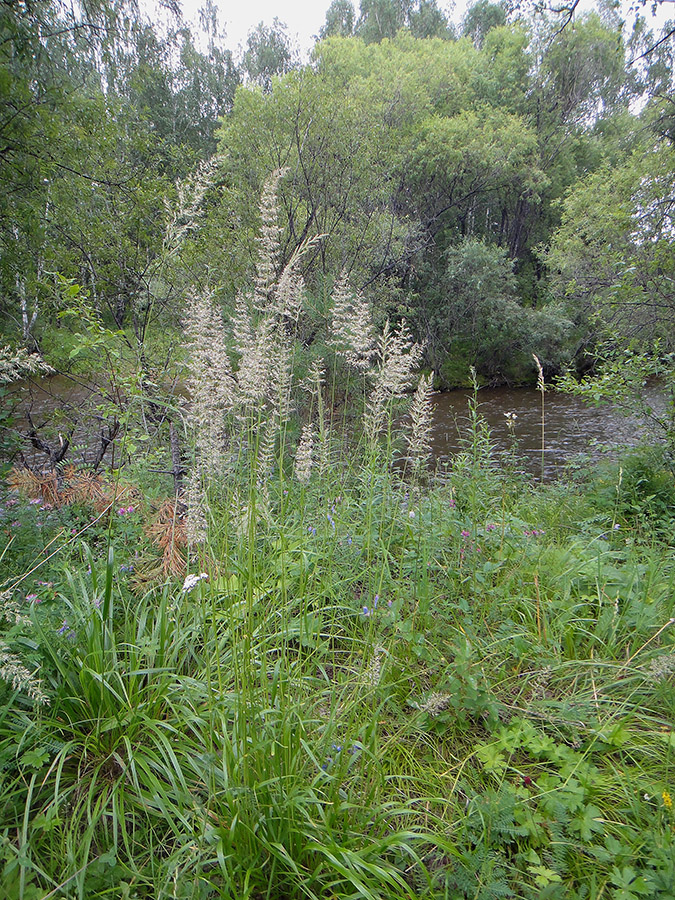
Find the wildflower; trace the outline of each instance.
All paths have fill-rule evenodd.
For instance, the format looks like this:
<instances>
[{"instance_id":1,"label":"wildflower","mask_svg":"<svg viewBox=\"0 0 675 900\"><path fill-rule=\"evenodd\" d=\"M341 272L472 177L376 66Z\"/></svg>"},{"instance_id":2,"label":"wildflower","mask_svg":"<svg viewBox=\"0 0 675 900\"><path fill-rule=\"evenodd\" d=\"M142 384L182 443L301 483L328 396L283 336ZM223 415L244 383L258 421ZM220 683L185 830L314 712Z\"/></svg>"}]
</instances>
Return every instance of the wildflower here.
<instances>
[{"instance_id":1,"label":"wildflower","mask_svg":"<svg viewBox=\"0 0 675 900\"><path fill-rule=\"evenodd\" d=\"M469 538L470 536L470 532L466 530L462 530L461 532L461 536L464 538Z\"/></svg>"},{"instance_id":2,"label":"wildflower","mask_svg":"<svg viewBox=\"0 0 675 900\"><path fill-rule=\"evenodd\" d=\"M122 507L117 510L117 514L120 516L121 516L125 515L127 511L126 508Z\"/></svg>"},{"instance_id":3,"label":"wildflower","mask_svg":"<svg viewBox=\"0 0 675 900\"><path fill-rule=\"evenodd\" d=\"M374 598L373 607L373 609L376 609L379 601L379 594L376 594Z\"/></svg>"},{"instance_id":4,"label":"wildflower","mask_svg":"<svg viewBox=\"0 0 675 900\"><path fill-rule=\"evenodd\" d=\"M309 527L308 525L308 533L312 535L313 536L315 536L317 531L316 528L316 527L310 525Z\"/></svg>"},{"instance_id":5,"label":"wildflower","mask_svg":"<svg viewBox=\"0 0 675 900\"><path fill-rule=\"evenodd\" d=\"M41 502L39 498L33 498L29 500L29 504L32 505L37 505Z\"/></svg>"},{"instance_id":6,"label":"wildflower","mask_svg":"<svg viewBox=\"0 0 675 900\"><path fill-rule=\"evenodd\" d=\"M369 617L371 615L371 611L367 606L363 606L363 614L365 617Z\"/></svg>"},{"instance_id":7,"label":"wildflower","mask_svg":"<svg viewBox=\"0 0 675 900\"><path fill-rule=\"evenodd\" d=\"M410 510L408 514L408 516L410 519L414 519L416 515L414 510Z\"/></svg>"},{"instance_id":8,"label":"wildflower","mask_svg":"<svg viewBox=\"0 0 675 900\"><path fill-rule=\"evenodd\" d=\"M493 523L486 525L486 529L489 533L490 532L494 531L497 527L497 525Z\"/></svg>"},{"instance_id":9,"label":"wildflower","mask_svg":"<svg viewBox=\"0 0 675 900\"><path fill-rule=\"evenodd\" d=\"M201 580L208 579L208 573L201 573L198 575L192 574L187 575L185 579L181 590L186 593L188 593L194 589L194 588Z\"/></svg>"},{"instance_id":10,"label":"wildflower","mask_svg":"<svg viewBox=\"0 0 675 900\"><path fill-rule=\"evenodd\" d=\"M667 790L663 790L662 795L663 803L665 808L670 811L673 807L673 802L670 794Z\"/></svg>"},{"instance_id":11,"label":"wildflower","mask_svg":"<svg viewBox=\"0 0 675 900\"><path fill-rule=\"evenodd\" d=\"M19 527L21 526L21 522L17 520L11 523L11 527Z\"/></svg>"},{"instance_id":12,"label":"wildflower","mask_svg":"<svg viewBox=\"0 0 675 900\"><path fill-rule=\"evenodd\" d=\"M33 593L26 595L26 601L31 602L37 601L38 599L38 595L34 593Z\"/></svg>"},{"instance_id":13,"label":"wildflower","mask_svg":"<svg viewBox=\"0 0 675 900\"><path fill-rule=\"evenodd\" d=\"M506 419L506 423L509 430L513 432L515 428L516 421L518 417L516 413L512 412L505 412L504 415Z\"/></svg>"},{"instance_id":14,"label":"wildflower","mask_svg":"<svg viewBox=\"0 0 675 900\"><path fill-rule=\"evenodd\" d=\"M330 513L327 513L327 519L329 523L335 532L336 528L335 523Z\"/></svg>"},{"instance_id":15,"label":"wildflower","mask_svg":"<svg viewBox=\"0 0 675 900\"><path fill-rule=\"evenodd\" d=\"M60 629L59 628L57 634L62 635L67 631L69 626L68 625L67 620L64 620L62 625Z\"/></svg>"}]
</instances>

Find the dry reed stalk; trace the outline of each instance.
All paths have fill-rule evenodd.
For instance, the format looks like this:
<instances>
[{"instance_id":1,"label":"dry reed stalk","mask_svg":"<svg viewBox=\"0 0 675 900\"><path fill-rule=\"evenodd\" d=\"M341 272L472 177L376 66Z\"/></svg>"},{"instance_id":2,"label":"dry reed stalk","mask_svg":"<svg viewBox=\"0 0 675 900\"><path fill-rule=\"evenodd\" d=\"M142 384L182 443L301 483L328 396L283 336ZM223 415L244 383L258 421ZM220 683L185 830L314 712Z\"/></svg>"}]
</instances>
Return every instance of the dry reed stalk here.
<instances>
[{"instance_id":1,"label":"dry reed stalk","mask_svg":"<svg viewBox=\"0 0 675 900\"><path fill-rule=\"evenodd\" d=\"M7 477L7 483L9 487L32 499L39 499L54 506L59 505L62 501L59 491L57 473L53 471L42 473L36 473L26 468L13 467Z\"/></svg>"}]
</instances>

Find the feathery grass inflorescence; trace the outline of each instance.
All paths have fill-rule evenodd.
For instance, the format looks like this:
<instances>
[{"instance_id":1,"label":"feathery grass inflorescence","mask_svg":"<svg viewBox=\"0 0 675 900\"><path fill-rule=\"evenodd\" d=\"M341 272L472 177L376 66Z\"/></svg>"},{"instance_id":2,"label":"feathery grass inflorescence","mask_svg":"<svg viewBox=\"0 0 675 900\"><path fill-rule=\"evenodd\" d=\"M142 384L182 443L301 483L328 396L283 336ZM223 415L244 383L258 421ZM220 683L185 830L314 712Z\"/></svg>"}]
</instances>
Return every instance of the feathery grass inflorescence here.
<instances>
[{"instance_id":1,"label":"feathery grass inflorescence","mask_svg":"<svg viewBox=\"0 0 675 900\"><path fill-rule=\"evenodd\" d=\"M311 477L315 436L315 430L312 423L306 423L303 427L302 432L296 453L294 469L295 478L303 485L308 485Z\"/></svg>"},{"instance_id":2,"label":"feathery grass inflorescence","mask_svg":"<svg viewBox=\"0 0 675 900\"><path fill-rule=\"evenodd\" d=\"M280 254L280 239L282 230L278 220L278 212L277 193L279 183L286 173L287 169L282 168L276 170L267 178L263 187L260 204L261 227L258 242L258 259L256 273L254 300L254 307L262 312L267 312L273 297L273 287L276 280Z\"/></svg>"},{"instance_id":3,"label":"feathery grass inflorescence","mask_svg":"<svg viewBox=\"0 0 675 900\"><path fill-rule=\"evenodd\" d=\"M41 679L37 678L25 665L22 659L10 650L4 642L0 640L0 679L11 685L14 690L24 693L38 705L48 704L48 698L43 689Z\"/></svg>"},{"instance_id":4,"label":"feathery grass inflorescence","mask_svg":"<svg viewBox=\"0 0 675 900\"><path fill-rule=\"evenodd\" d=\"M53 373L54 369L45 362L38 354L30 352L24 348L12 349L7 345L0 348L0 384L10 383L34 374L48 375Z\"/></svg>"},{"instance_id":5,"label":"feathery grass inflorescence","mask_svg":"<svg viewBox=\"0 0 675 900\"><path fill-rule=\"evenodd\" d=\"M189 354L187 386L191 396L191 408L189 420L194 434L197 458L204 471L217 473L222 470L225 457L225 415L232 409L234 402L234 384L226 346L226 339L222 318L214 303L213 296L207 291L192 295L189 302L186 326L187 347Z\"/></svg>"},{"instance_id":6,"label":"feathery grass inflorescence","mask_svg":"<svg viewBox=\"0 0 675 900\"><path fill-rule=\"evenodd\" d=\"M411 429L408 439L408 455L411 462L414 474L418 475L427 464L431 451L431 436L433 420L433 409L431 399L433 392L433 372L426 375L421 375L410 409L411 423Z\"/></svg>"},{"instance_id":7,"label":"feathery grass inflorescence","mask_svg":"<svg viewBox=\"0 0 675 900\"><path fill-rule=\"evenodd\" d=\"M365 422L367 434L371 442L374 442L386 423L388 414L391 410L391 402L396 398L402 397L410 388L414 374L419 365L421 357L421 347L413 341L405 323L402 323L394 330L387 321L377 343L377 354L378 364L372 375L374 384L368 398Z\"/></svg>"},{"instance_id":8,"label":"feathery grass inflorescence","mask_svg":"<svg viewBox=\"0 0 675 900\"><path fill-rule=\"evenodd\" d=\"M335 283L332 293L331 318L328 333L328 345L332 347L338 355L342 357L350 367L362 373L369 369L376 352L376 336L369 305L363 295L351 288L347 274L344 271Z\"/></svg>"}]
</instances>

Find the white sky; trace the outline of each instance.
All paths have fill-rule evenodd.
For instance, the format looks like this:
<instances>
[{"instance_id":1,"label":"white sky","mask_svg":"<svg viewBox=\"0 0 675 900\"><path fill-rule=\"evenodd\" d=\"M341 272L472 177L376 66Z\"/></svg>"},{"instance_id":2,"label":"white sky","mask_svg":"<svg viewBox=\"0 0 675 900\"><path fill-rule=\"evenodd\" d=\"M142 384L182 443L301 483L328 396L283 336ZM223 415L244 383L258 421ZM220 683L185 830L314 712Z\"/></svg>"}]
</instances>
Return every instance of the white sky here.
<instances>
[{"instance_id":1,"label":"white sky","mask_svg":"<svg viewBox=\"0 0 675 900\"><path fill-rule=\"evenodd\" d=\"M260 22L270 25L276 17L287 25L292 42L305 54L315 42L315 37L324 23L326 11L332 0L245 0L241 3L234 0L214 0L219 13L219 26L226 31L225 45L235 53L245 46L248 33ZM459 0L455 3L438 0L438 6L445 11L451 20L460 22L468 4L467 0ZM657 8L657 16L652 25L655 31L667 18L675 18L675 0L667 0ZM183 13L187 21L196 23L198 10L203 4L203 0L182 0ZM628 11L636 0L623 0L624 17L631 24L635 16ZM579 9L591 9L594 5L593 0L581 0ZM652 0L648 1L641 14L650 19ZM359 0L351 0L357 16L359 9ZM153 0L145 0L148 6Z\"/></svg>"}]
</instances>

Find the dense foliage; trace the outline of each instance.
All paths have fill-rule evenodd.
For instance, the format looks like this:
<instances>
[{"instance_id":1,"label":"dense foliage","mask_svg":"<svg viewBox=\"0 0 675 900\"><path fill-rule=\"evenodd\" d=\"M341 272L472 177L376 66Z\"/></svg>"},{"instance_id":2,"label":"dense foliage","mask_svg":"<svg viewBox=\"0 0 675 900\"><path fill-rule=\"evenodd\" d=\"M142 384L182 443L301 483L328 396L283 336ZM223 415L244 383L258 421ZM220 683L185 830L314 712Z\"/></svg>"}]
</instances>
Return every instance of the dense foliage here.
<instances>
[{"instance_id":1,"label":"dense foliage","mask_svg":"<svg viewBox=\"0 0 675 900\"><path fill-rule=\"evenodd\" d=\"M192 34L172 0L165 25L145 21L135 2L0 1L0 747L0 895L12 900L125 898L203 900L413 900L593 900L665 900L675 894L674 721L675 348L672 45L638 21L630 32L609 7L570 21L478 0L457 29L432 0L362 0L358 16L348 0L334 0L310 61L301 66L281 22L253 30L239 65L224 48L212 2L201 11L201 34ZM554 484L537 484L523 469L515 415L507 414L511 449L499 455L480 411L481 384L536 382L541 408L541 472L544 476L548 379L564 372L557 385L596 403L609 400L647 422L646 444L599 468L578 466ZM431 469L432 389L472 383L460 452L446 465ZM665 401L655 408L643 387L658 377Z\"/></svg>"}]
</instances>

